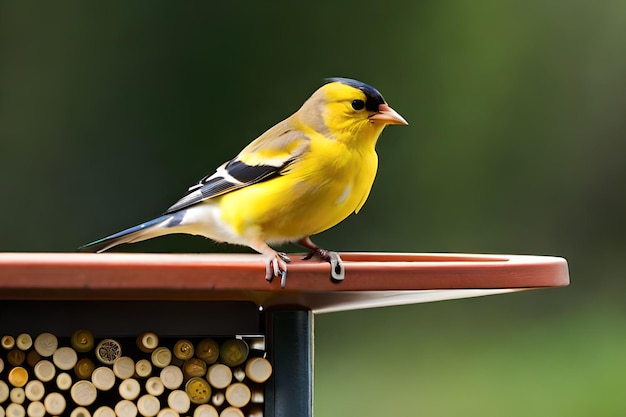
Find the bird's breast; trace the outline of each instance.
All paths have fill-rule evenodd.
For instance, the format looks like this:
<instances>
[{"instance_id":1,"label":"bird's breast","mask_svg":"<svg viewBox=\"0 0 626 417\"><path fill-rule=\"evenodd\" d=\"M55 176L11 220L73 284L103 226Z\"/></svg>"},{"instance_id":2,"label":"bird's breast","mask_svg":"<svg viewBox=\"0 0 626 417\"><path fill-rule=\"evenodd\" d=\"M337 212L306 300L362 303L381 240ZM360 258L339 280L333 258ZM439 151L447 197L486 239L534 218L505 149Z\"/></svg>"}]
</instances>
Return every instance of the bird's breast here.
<instances>
[{"instance_id":1,"label":"bird's breast","mask_svg":"<svg viewBox=\"0 0 626 417\"><path fill-rule=\"evenodd\" d=\"M328 154L321 153L319 159L316 154L293 164L283 175L232 192L221 197L222 218L241 234L257 234L266 241L288 241L319 233L332 227L360 208L369 194L376 172L377 161L375 153L364 158L361 154L341 155L332 159Z\"/></svg>"}]
</instances>

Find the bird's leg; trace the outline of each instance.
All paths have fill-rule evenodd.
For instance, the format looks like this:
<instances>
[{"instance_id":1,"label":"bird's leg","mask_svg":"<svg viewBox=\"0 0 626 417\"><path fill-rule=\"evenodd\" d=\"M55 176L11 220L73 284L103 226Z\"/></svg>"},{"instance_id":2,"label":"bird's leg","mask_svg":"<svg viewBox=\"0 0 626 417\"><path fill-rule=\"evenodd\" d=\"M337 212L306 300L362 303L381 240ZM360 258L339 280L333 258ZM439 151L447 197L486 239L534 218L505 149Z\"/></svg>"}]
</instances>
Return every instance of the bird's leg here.
<instances>
[{"instance_id":1,"label":"bird's leg","mask_svg":"<svg viewBox=\"0 0 626 417\"><path fill-rule=\"evenodd\" d=\"M266 256L266 270L265 279L270 282L275 277L281 276L281 287L284 288L286 284L287 270L287 264L291 262L290 258L285 253L276 251L271 248L263 241L259 241L248 245L253 249Z\"/></svg>"},{"instance_id":2,"label":"bird's leg","mask_svg":"<svg viewBox=\"0 0 626 417\"><path fill-rule=\"evenodd\" d=\"M342 260L337 252L330 251L320 248L311 241L310 237L307 236L296 242L310 251L301 259L308 260L315 257L330 263L331 267L331 278L335 281L342 281L345 276L345 271Z\"/></svg>"}]
</instances>

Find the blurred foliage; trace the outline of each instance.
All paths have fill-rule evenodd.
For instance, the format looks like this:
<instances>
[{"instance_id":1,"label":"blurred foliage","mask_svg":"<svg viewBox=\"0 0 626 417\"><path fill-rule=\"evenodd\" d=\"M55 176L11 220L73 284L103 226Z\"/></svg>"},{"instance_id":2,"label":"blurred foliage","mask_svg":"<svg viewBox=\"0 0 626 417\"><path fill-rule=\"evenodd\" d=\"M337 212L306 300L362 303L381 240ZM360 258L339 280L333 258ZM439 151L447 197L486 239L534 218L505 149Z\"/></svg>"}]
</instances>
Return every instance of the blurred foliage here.
<instances>
[{"instance_id":1,"label":"blurred foliage","mask_svg":"<svg viewBox=\"0 0 626 417\"><path fill-rule=\"evenodd\" d=\"M426 415L562 416L617 415L626 405L616 389L624 383L624 286L626 146L626 2L618 1L547 0L378 2L369 1L317 2L301 5L291 2L29 2L1 0L0 5L0 187L3 193L0 251L65 251L161 213L192 183L235 154L254 137L295 110L328 76L348 76L373 84L411 124L387 129L379 142L380 172L364 211L316 238L323 247L345 251L527 253L565 256L570 263L572 287L478 299L318 316L316 325L316 414L377 416L399 412ZM119 249L127 251L248 251L194 237L173 236Z\"/></svg>"}]
</instances>

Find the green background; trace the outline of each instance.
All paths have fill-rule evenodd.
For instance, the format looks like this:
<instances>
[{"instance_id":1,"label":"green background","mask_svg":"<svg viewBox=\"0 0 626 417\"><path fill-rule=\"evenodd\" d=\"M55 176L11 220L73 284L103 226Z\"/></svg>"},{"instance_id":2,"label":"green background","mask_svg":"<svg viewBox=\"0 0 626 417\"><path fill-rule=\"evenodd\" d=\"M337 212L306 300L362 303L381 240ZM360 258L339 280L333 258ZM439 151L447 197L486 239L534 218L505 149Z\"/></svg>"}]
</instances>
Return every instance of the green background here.
<instances>
[{"instance_id":1,"label":"green background","mask_svg":"<svg viewBox=\"0 0 626 417\"><path fill-rule=\"evenodd\" d=\"M557 255L568 259L572 283L569 288L316 316L315 415L554 416L624 415L626 407L623 391L626 375L625 288L626 218L626 3L622 1L542 0L439 0L391 2L354 1L280 2L52 2L0 1L0 251L71 251L79 245L156 216L182 195L188 186L232 156L257 135L292 112L329 76L347 76L371 83L411 125L387 128L379 141L380 169L372 193L362 212L316 238L320 245L340 251L464 252ZM174 236L120 248L126 251L248 251L190 236Z\"/></svg>"}]
</instances>

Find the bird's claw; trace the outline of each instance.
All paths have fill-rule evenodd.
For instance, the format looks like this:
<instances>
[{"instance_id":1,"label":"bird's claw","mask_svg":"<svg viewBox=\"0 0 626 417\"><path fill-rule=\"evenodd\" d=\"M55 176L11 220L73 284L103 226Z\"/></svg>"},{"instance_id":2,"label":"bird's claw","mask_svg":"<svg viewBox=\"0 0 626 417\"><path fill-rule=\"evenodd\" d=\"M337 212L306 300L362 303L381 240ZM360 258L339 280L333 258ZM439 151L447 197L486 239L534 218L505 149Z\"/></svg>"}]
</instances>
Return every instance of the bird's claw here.
<instances>
[{"instance_id":1,"label":"bird's claw","mask_svg":"<svg viewBox=\"0 0 626 417\"><path fill-rule=\"evenodd\" d=\"M330 263L331 269L330 274L333 281L339 282L344 280L345 276L345 269L343 265L343 261L338 253L319 248L316 248L309 251L301 260L308 260L316 257L326 262Z\"/></svg>"},{"instance_id":2,"label":"bird's claw","mask_svg":"<svg viewBox=\"0 0 626 417\"><path fill-rule=\"evenodd\" d=\"M281 252L277 252L277 256L281 258L280 259L286 263L290 263L291 261L291 259L285 254L287 253Z\"/></svg>"},{"instance_id":3,"label":"bird's claw","mask_svg":"<svg viewBox=\"0 0 626 417\"><path fill-rule=\"evenodd\" d=\"M272 281L274 277L281 276L281 288L284 288L286 284L287 270L287 264L291 262L290 258L286 254L281 252L277 252L275 256L267 260L266 265L266 273L265 277L268 282Z\"/></svg>"}]
</instances>

